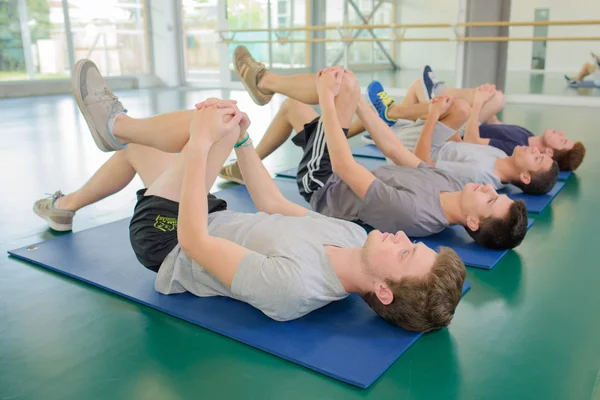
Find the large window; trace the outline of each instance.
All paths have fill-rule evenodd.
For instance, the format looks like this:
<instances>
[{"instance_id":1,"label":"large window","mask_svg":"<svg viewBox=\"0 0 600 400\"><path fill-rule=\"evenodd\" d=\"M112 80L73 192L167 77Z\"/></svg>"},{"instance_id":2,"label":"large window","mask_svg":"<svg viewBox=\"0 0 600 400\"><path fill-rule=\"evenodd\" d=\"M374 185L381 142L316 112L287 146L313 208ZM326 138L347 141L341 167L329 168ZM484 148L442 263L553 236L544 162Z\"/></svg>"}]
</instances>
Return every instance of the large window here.
<instances>
[{"instance_id":1,"label":"large window","mask_svg":"<svg viewBox=\"0 0 600 400\"><path fill-rule=\"evenodd\" d=\"M15 80L68 78L70 74L70 60L68 43L71 39L74 51L73 61L82 58L88 58L94 61L104 75L108 76L149 73L149 62L146 35L144 0L0 0L0 80ZM64 3L68 5L68 11L72 32L66 32L65 23Z\"/></svg>"},{"instance_id":2,"label":"large window","mask_svg":"<svg viewBox=\"0 0 600 400\"><path fill-rule=\"evenodd\" d=\"M373 0L356 0L348 4L348 25L363 25L366 18L370 24L395 24L395 8L393 4L387 2L383 3ZM392 42L383 42L379 45L374 42L366 42L356 41L348 47L348 65L381 64L389 64L382 48L393 58L395 49ZM344 25L344 0L332 0L327 2L326 15L326 25ZM343 62L344 48L345 44L341 42L328 42L326 46L327 65ZM372 31L378 37L383 38L391 36L389 30ZM363 30L355 37L372 39L371 31ZM339 33L335 31L327 31L327 38L339 38ZM353 30L352 34L356 35L358 30Z\"/></svg>"},{"instance_id":3,"label":"large window","mask_svg":"<svg viewBox=\"0 0 600 400\"><path fill-rule=\"evenodd\" d=\"M307 37L305 31L286 31L285 28L296 27L303 27L308 25L307 16L307 0L228 0L227 5L227 20L229 29L245 29L264 28L281 29L270 34L266 32L249 32L237 33L234 38L249 48L253 55L271 68L305 68L308 62L307 43L258 43L254 41L265 41L270 40L275 41L279 38L293 40L302 40ZM240 43L230 45L230 53Z\"/></svg>"},{"instance_id":4,"label":"large window","mask_svg":"<svg viewBox=\"0 0 600 400\"><path fill-rule=\"evenodd\" d=\"M65 78L69 76L69 64L63 12L60 1L42 0L6 0L0 2L0 80L17 80Z\"/></svg>"},{"instance_id":5,"label":"large window","mask_svg":"<svg viewBox=\"0 0 600 400\"><path fill-rule=\"evenodd\" d=\"M69 2L69 13L75 50L75 59L88 58L95 62L103 75L108 76L138 74L149 73L149 67L145 23L145 13L143 0L96 0L74 1Z\"/></svg>"},{"instance_id":6,"label":"large window","mask_svg":"<svg viewBox=\"0 0 600 400\"><path fill-rule=\"evenodd\" d=\"M218 48L219 35L215 32L218 28L218 0L182 0L182 10L184 29L184 46L187 77L190 80L200 80L207 79L211 80L219 71L219 46Z\"/></svg>"}]
</instances>

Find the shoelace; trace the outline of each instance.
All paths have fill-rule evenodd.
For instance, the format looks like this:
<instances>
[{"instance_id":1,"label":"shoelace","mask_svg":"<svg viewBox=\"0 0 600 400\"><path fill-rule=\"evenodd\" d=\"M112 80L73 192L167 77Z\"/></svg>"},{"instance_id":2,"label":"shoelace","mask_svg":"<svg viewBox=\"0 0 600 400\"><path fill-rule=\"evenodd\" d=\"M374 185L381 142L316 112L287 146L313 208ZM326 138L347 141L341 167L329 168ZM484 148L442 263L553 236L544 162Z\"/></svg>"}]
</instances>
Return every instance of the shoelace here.
<instances>
[{"instance_id":1,"label":"shoelace","mask_svg":"<svg viewBox=\"0 0 600 400\"><path fill-rule=\"evenodd\" d=\"M64 194L60 191L62 190L59 190L52 194L50 193L45 193L46 196L49 196L45 198L48 199L52 199L51 207L54 207L54 204L57 199L64 196Z\"/></svg>"},{"instance_id":2,"label":"shoelace","mask_svg":"<svg viewBox=\"0 0 600 400\"><path fill-rule=\"evenodd\" d=\"M95 95L102 101L110 100L111 101L116 101L118 98L112 92L108 87L104 87L102 90L95 92Z\"/></svg>"},{"instance_id":3,"label":"shoelace","mask_svg":"<svg viewBox=\"0 0 600 400\"><path fill-rule=\"evenodd\" d=\"M247 65L248 67L257 66L259 69L264 67L264 64L254 59L250 56L247 56L243 58L243 63Z\"/></svg>"},{"instance_id":4,"label":"shoelace","mask_svg":"<svg viewBox=\"0 0 600 400\"><path fill-rule=\"evenodd\" d=\"M386 92L380 92L377 94L383 104L387 106L392 103L393 103L394 99L389 96Z\"/></svg>"}]
</instances>

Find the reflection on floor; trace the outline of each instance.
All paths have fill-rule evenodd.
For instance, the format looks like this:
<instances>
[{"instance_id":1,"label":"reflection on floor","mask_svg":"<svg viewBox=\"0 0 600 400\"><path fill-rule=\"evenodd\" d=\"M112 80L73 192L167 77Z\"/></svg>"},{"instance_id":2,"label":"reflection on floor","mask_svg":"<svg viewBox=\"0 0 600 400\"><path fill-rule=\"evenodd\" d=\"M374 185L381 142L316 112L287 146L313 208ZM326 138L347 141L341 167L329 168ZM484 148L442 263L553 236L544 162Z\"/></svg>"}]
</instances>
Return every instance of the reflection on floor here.
<instances>
[{"instance_id":1,"label":"reflection on floor","mask_svg":"<svg viewBox=\"0 0 600 400\"><path fill-rule=\"evenodd\" d=\"M600 97L600 88L584 88L576 89L568 87L564 78L564 74L555 72L540 73L527 71L507 71L505 94L513 95L540 94L544 95L577 97L582 96ZM398 88L406 88L416 79L420 78L421 74L420 70L410 70L406 69L395 72L388 70L364 72L360 72L356 73L361 86L366 86L373 80L379 80L385 87ZM444 81L447 85L451 87L455 86L456 80L455 71L443 70L434 70L438 79Z\"/></svg>"}]
</instances>

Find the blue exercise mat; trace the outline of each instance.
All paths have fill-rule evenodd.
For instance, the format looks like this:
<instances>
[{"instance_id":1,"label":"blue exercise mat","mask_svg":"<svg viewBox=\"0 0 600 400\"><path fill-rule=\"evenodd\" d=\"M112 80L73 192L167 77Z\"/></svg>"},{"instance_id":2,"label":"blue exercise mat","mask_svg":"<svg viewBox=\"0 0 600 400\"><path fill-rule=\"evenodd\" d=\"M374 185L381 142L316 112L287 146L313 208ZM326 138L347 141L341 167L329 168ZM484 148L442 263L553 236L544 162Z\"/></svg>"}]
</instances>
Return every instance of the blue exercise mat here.
<instances>
[{"instance_id":1,"label":"blue exercise mat","mask_svg":"<svg viewBox=\"0 0 600 400\"><path fill-rule=\"evenodd\" d=\"M356 161L360 164L366 167L367 169L372 170L381 166L386 165L385 160L372 158L356 158ZM293 167L277 173L275 174L279 177L295 179L297 174L297 167Z\"/></svg>"},{"instance_id":2,"label":"blue exercise mat","mask_svg":"<svg viewBox=\"0 0 600 400\"><path fill-rule=\"evenodd\" d=\"M80 232L66 235L31 246L11 251L11 255L98 287L226 336L347 383L363 388L368 387L405 351L420 337L421 333L404 331L380 319L358 295L352 295L341 301L333 303L297 320L283 323L272 320L256 309L244 303L224 297L199 298L188 293L173 295L162 295L154 290L155 273L143 267L136 258L131 248L129 238L129 218ZM466 282L463 291L468 290L470 283Z\"/></svg>"},{"instance_id":3,"label":"blue exercise mat","mask_svg":"<svg viewBox=\"0 0 600 400\"><path fill-rule=\"evenodd\" d=\"M362 147L352 149L352 154L357 157L369 158L374 159L385 160L385 157L381 151L377 146L373 145L367 145ZM572 172L570 171L560 171L559 174L558 179L562 181L568 179Z\"/></svg>"},{"instance_id":4,"label":"blue exercise mat","mask_svg":"<svg viewBox=\"0 0 600 400\"><path fill-rule=\"evenodd\" d=\"M528 213L541 213L564 187L565 183L564 181L558 181L549 193L542 195L534 195L524 194L520 189L513 185L509 185L505 188L497 192L507 194L511 199L518 200L522 200L525 202Z\"/></svg>"},{"instance_id":5,"label":"blue exercise mat","mask_svg":"<svg viewBox=\"0 0 600 400\"><path fill-rule=\"evenodd\" d=\"M561 181L565 181L569 178L572 173L572 171L560 171L558 176L558 180Z\"/></svg>"},{"instance_id":6,"label":"blue exercise mat","mask_svg":"<svg viewBox=\"0 0 600 400\"><path fill-rule=\"evenodd\" d=\"M509 250L492 250L483 247L474 242L462 226L453 226L435 235L423 238L412 238L419 241L434 249L440 246L446 246L454 249L464 262L468 266L485 269L492 269L502 258ZM229 209L241 212L256 212L256 208L245 186L237 186L215 193L216 196L227 201ZM287 199L306 208L310 208L310 206L299 193L296 182L286 179L275 179L275 182L282 193ZM528 230L534 224L534 219L528 219ZM372 228L369 226L363 226L369 232Z\"/></svg>"},{"instance_id":7,"label":"blue exercise mat","mask_svg":"<svg viewBox=\"0 0 600 400\"><path fill-rule=\"evenodd\" d=\"M352 149L352 153L354 156L361 157L378 159L385 160L385 156L377 146L372 144Z\"/></svg>"}]
</instances>

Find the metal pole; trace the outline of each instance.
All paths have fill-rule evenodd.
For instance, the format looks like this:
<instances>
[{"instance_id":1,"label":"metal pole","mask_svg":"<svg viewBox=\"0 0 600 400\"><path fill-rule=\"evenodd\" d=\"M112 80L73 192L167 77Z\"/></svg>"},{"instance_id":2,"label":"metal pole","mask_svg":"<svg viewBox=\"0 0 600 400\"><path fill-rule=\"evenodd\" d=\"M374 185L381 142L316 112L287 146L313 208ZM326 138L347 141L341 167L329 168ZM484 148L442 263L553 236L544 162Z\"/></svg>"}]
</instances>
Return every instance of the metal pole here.
<instances>
[{"instance_id":1,"label":"metal pole","mask_svg":"<svg viewBox=\"0 0 600 400\"><path fill-rule=\"evenodd\" d=\"M350 42L345 42L344 45L344 54L343 52L344 60L344 68L348 68L349 62L348 56L349 50L349 48L351 44ZM345 25L349 25L349 18L348 1L350 0L344 0L344 7L343 24ZM344 33L340 30L340 34Z\"/></svg>"},{"instance_id":2,"label":"metal pole","mask_svg":"<svg viewBox=\"0 0 600 400\"><path fill-rule=\"evenodd\" d=\"M393 67L394 71L400 68L398 66L389 54L383 45L379 42L375 42L378 46L384 55L388 60ZM347 0L352 7L354 8L358 15L360 17L364 24L369 24L368 20L367 20L356 5L353 0ZM374 32L372 28L367 28L367 29L373 38L377 39L377 37Z\"/></svg>"},{"instance_id":3,"label":"metal pole","mask_svg":"<svg viewBox=\"0 0 600 400\"><path fill-rule=\"evenodd\" d=\"M34 69L31 38L28 25L27 11L27 7L26 0L18 0L18 10L22 43L22 47L24 55L25 66L29 79L31 80L35 79L35 73Z\"/></svg>"},{"instance_id":4,"label":"metal pole","mask_svg":"<svg viewBox=\"0 0 600 400\"><path fill-rule=\"evenodd\" d=\"M378 9L384 2L383 0L380 0L375 6L372 11L368 18L370 21ZM335 60L332 65L334 65L338 64L344 55L342 51ZM359 29L353 36L354 40L355 39L359 36L363 29Z\"/></svg>"},{"instance_id":5,"label":"metal pole","mask_svg":"<svg viewBox=\"0 0 600 400\"><path fill-rule=\"evenodd\" d=\"M291 7L290 16L290 27L293 27L294 23L294 16L295 16L294 12L295 4L295 0L291 0L290 3ZM293 54L294 45L292 42L290 45L290 67L294 69L294 52ZM292 35L291 31L289 34Z\"/></svg>"},{"instance_id":6,"label":"metal pole","mask_svg":"<svg viewBox=\"0 0 600 400\"><path fill-rule=\"evenodd\" d=\"M267 23L268 29L272 29L272 15L271 4L272 6L271 0L268 0L267 5L267 9L268 19ZM273 62L272 64L273 57L272 44L270 41L268 44L268 51L269 69L273 69ZM268 34L269 36L269 40L273 39L272 38L272 34L269 30Z\"/></svg>"},{"instance_id":7,"label":"metal pole","mask_svg":"<svg viewBox=\"0 0 600 400\"><path fill-rule=\"evenodd\" d=\"M75 64L76 57L74 47L74 42L71 27L69 12L68 0L62 0L63 15L67 45L68 53L68 58L70 70L72 72Z\"/></svg>"}]
</instances>

